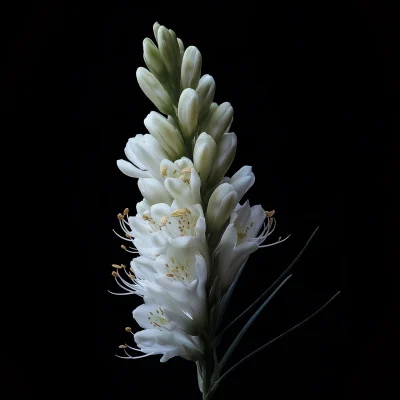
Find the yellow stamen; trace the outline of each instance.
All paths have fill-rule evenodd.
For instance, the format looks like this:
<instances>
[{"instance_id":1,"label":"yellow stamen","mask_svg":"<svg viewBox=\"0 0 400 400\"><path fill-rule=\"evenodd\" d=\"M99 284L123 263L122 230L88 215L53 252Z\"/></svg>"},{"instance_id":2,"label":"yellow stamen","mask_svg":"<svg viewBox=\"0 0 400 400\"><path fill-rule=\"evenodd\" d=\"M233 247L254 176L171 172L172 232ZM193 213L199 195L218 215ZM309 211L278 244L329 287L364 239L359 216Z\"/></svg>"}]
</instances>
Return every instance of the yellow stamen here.
<instances>
[{"instance_id":1,"label":"yellow stamen","mask_svg":"<svg viewBox=\"0 0 400 400\"><path fill-rule=\"evenodd\" d=\"M164 164L161 168L161 176L163 177L167 176L167 166L165 165Z\"/></svg>"},{"instance_id":2,"label":"yellow stamen","mask_svg":"<svg viewBox=\"0 0 400 400\"><path fill-rule=\"evenodd\" d=\"M265 213L268 218L272 217L275 213L275 210L271 210L273 211L266 211Z\"/></svg>"},{"instance_id":3,"label":"yellow stamen","mask_svg":"<svg viewBox=\"0 0 400 400\"><path fill-rule=\"evenodd\" d=\"M118 275L119 274L115 271L112 271L112 275L113 277L117 277Z\"/></svg>"},{"instance_id":4,"label":"yellow stamen","mask_svg":"<svg viewBox=\"0 0 400 400\"><path fill-rule=\"evenodd\" d=\"M188 208L184 208L182 209L178 209L172 212L171 215L171 216L176 217L184 216L188 214L190 215L191 213L189 209Z\"/></svg>"},{"instance_id":5,"label":"yellow stamen","mask_svg":"<svg viewBox=\"0 0 400 400\"><path fill-rule=\"evenodd\" d=\"M125 331L130 332L133 330L129 327L127 327L126 326Z\"/></svg>"},{"instance_id":6,"label":"yellow stamen","mask_svg":"<svg viewBox=\"0 0 400 400\"><path fill-rule=\"evenodd\" d=\"M117 217L119 220L123 220L124 218L124 217L120 212L117 216Z\"/></svg>"},{"instance_id":7,"label":"yellow stamen","mask_svg":"<svg viewBox=\"0 0 400 400\"><path fill-rule=\"evenodd\" d=\"M123 212L123 215L127 215L129 213L129 209L127 208L125 208Z\"/></svg>"},{"instance_id":8,"label":"yellow stamen","mask_svg":"<svg viewBox=\"0 0 400 400\"><path fill-rule=\"evenodd\" d=\"M168 221L168 217L167 216L163 216L161 219L160 224L161 226L165 226L166 225Z\"/></svg>"},{"instance_id":9,"label":"yellow stamen","mask_svg":"<svg viewBox=\"0 0 400 400\"><path fill-rule=\"evenodd\" d=\"M119 348L121 349L125 349L128 347L125 345L119 345Z\"/></svg>"},{"instance_id":10,"label":"yellow stamen","mask_svg":"<svg viewBox=\"0 0 400 400\"><path fill-rule=\"evenodd\" d=\"M125 245L121 245L121 249L126 250L127 250Z\"/></svg>"},{"instance_id":11,"label":"yellow stamen","mask_svg":"<svg viewBox=\"0 0 400 400\"><path fill-rule=\"evenodd\" d=\"M113 264L112 263L112 267L119 269L123 268L121 265Z\"/></svg>"},{"instance_id":12,"label":"yellow stamen","mask_svg":"<svg viewBox=\"0 0 400 400\"><path fill-rule=\"evenodd\" d=\"M130 239L132 236L130 234L126 233L125 236Z\"/></svg>"},{"instance_id":13,"label":"yellow stamen","mask_svg":"<svg viewBox=\"0 0 400 400\"><path fill-rule=\"evenodd\" d=\"M174 275L169 273L165 275L168 277L173 277Z\"/></svg>"},{"instance_id":14,"label":"yellow stamen","mask_svg":"<svg viewBox=\"0 0 400 400\"><path fill-rule=\"evenodd\" d=\"M186 173L191 173L191 168L189 167L187 167L181 170L183 171L181 172Z\"/></svg>"}]
</instances>

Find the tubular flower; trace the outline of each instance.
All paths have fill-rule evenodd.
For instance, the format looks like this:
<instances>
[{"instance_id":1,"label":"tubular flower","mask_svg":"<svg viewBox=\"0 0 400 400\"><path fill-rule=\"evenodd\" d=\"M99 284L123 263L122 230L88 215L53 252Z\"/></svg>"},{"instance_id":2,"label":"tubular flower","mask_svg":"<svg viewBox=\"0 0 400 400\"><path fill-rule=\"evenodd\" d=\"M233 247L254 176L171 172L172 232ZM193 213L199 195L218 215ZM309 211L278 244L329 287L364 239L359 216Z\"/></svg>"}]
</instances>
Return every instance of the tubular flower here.
<instances>
[{"instance_id":1,"label":"tubular flower","mask_svg":"<svg viewBox=\"0 0 400 400\"><path fill-rule=\"evenodd\" d=\"M266 212L260 205L250 206L249 201L238 204L255 182L255 176L250 166L241 167L232 177L225 176L235 157L238 137L230 129L233 119L233 108L229 102L214 103L215 81L209 74L201 76L202 58L200 51L194 45L187 48L172 30L155 22L154 27L155 43L147 37L143 43L144 60L150 71L140 67L137 72L138 83L145 94L165 116L152 110L143 121L149 133L136 135L128 140L125 149L126 160L117 160L118 167L125 175L138 179L138 186L143 198L136 206L136 215L129 215L128 209L117 215L122 232L116 234L125 241L121 248L136 256L125 263L130 266L114 264L113 276L123 295L136 294L145 302L134 309L133 318L142 329L135 333L129 328L137 347L125 344L120 346L127 358L138 358L160 354L162 363L176 356L196 361L199 386L204 398L210 399L219 382L218 377L225 362L226 354L219 365L215 350L219 340L216 336L221 318L237 277L250 255L259 248L266 247L282 242L281 238L270 244L263 244L275 229L274 211ZM132 356L132 351L141 352L145 355Z\"/></svg>"}]
</instances>

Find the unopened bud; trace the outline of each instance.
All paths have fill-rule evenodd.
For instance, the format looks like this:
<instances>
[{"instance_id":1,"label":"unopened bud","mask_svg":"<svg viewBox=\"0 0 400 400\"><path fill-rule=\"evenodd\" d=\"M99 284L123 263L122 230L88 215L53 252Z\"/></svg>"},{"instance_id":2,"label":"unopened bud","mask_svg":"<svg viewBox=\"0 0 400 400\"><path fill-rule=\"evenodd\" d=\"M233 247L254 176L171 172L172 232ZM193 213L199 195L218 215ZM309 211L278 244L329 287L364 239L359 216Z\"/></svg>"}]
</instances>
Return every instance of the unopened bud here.
<instances>
[{"instance_id":1,"label":"unopened bud","mask_svg":"<svg viewBox=\"0 0 400 400\"><path fill-rule=\"evenodd\" d=\"M208 125L207 133L211 135L217 143L218 143L222 136L229 128L232 122L233 118L233 108L229 102L226 102L219 105L218 108L213 115Z\"/></svg>"},{"instance_id":2,"label":"unopened bud","mask_svg":"<svg viewBox=\"0 0 400 400\"><path fill-rule=\"evenodd\" d=\"M215 142L211 136L204 132L199 135L196 141L194 149L193 156L194 166L200 177L204 185L208 178L213 166L217 152L217 146Z\"/></svg>"},{"instance_id":3,"label":"unopened bud","mask_svg":"<svg viewBox=\"0 0 400 400\"><path fill-rule=\"evenodd\" d=\"M155 138L161 147L174 159L178 159L184 155L185 151L183 140L181 133L173 126L169 120L157 112L151 111L145 119L144 124L148 130L151 135Z\"/></svg>"},{"instance_id":4,"label":"unopened bud","mask_svg":"<svg viewBox=\"0 0 400 400\"><path fill-rule=\"evenodd\" d=\"M198 120L199 106L199 99L195 89L187 88L182 92L179 100L178 109L178 117L182 132L186 140L190 140L196 132Z\"/></svg>"},{"instance_id":5,"label":"unopened bud","mask_svg":"<svg viewBox=\"0 0 400 400\"><path fill-rule=\"evenodd\" d=\"M139 85L145 94L156 106L162 113L167 114L174 114L174 109L170 97L161 84L151 72L140 66L137 70L136 74Z\"/></svg>"},{"instance_id":6,"label":"unopened bud","mask_svg":"<svg viewBox=\"0 0 400 400\"><path fill-rule=\"evenodd\" d=\"M215 93L216 87L214 78L210 75L207 74L202 76L197 86L196 91L199 97L199 103L200 109L199 114L199 118L201 118L206 115L206 114L210 109L211 104L212 104Z\"/></svg>"},{"instance_id":7,"label":"unopened bud","mask_svg":"<svg viewBox=\"0 0 400 400\"><path fill-rule=\"evenodd\" d=\"M232 185L227 183L223 183L215 189L210 198L207 209L206 218L207 228L209 232L217 231L222 228L222 227L229 217L236 206L238 202L238 198L237 194Z\"/></svg>"},{"instance_id":8,"label":"unopened bud","mask_svg":"<svg viewBox=\"0 0 400 400\"><path fill-rule=\"evenodd\" d=\"M143 40L143 57L146 64L148 68L160 82L165 82L168 78L168 74L164 62L160 53L157 47L151 39L147 38Z\"/></svg>"},{"instance_id":9,"label":"unopened bud","mask_svg":"<svg viewBox=\"0 0 400 400\"><path fill-rule=\"evenodd\" d=\"M194 46L189 46L184 53L182 61L181 72L181 90L188 88L196 89L199 83L200 75L201 74L202 58L200 51Z\"/></svg>"}]
</instances>

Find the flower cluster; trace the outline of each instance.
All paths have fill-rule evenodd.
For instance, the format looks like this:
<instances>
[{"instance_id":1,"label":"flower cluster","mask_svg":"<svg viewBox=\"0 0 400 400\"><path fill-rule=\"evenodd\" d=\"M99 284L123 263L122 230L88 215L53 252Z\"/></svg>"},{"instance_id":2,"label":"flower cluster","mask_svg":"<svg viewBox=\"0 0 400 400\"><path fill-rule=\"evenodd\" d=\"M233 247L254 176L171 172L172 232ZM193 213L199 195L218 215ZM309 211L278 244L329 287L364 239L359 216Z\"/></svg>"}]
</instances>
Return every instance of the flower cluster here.
<instances>
[{"instance_id":1,"label":"flower cluster","mask_svg":"<svg viewBox=\"0 0 400 400\"><path fill-rule=\"evenodd\" d=\"M206 370L209 366L210 357L224 298L248 257L260 247L270 246L281 241L266 245L262 245L275 228L274 212L266 212L260 205L250 206L248 201L240 204L243 197L256 180L250 166L244 166L230 177L226 176L235 156L237 145L237 135L230 130L233 119L233 109L229 101L219 104L213 102L216 86L212 75L201 75L202 57L198 49L192 45L185 49L183 43L172 30L154 23L155 42L148 38L143 41L144 60L148 69L139 67L136 74L139 86L160 112L151 111L143 122L149 133L136 135L128 140L125 149L126 160L118 160L117 165L125 175L138 179L138 187L144 199L136 205L136 215L131 216L128 209L118 216L123 234L122 238L130 243L122 248L137 255L127 268L123 265L114 265L113 275L125 294L135 294L143 298L144 303L133 311L133 317L143 329L133 334L137 347L121 345L128 358L136 358L128 350L136 350L149 355L160 354L162 363L177 355L197 362L200 388L204 379L209 380Z\"/></svg>"}]
</instances>

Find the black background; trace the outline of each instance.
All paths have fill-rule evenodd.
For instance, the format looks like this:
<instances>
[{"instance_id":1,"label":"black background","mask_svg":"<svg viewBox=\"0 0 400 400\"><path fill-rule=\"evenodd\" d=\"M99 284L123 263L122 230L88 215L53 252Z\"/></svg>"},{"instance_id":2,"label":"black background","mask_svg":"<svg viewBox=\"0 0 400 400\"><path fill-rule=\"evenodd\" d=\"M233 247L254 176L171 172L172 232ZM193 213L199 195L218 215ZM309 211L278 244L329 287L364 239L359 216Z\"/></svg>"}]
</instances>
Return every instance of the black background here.
<instances>
[{"instance_id":1,"label":"black background","mask_svg":"<svg viewBox=\"0 0 400 400\"><path fill-rule=\"evenodd\" d=\"M51 191L50 203L59 204L51 186L61 182L61 199L65 201L51 234L58 242L58 250L46 249L46 258L52 258L53 271L38 279L48 291L55 290L57 301L35 288L30 296L18 295L28 310L30 332L14 329L10 336L29 343L25 351L4 353L4 398L28 398L34 393L56 397L84 396L89 398L114 399L143 396L180 399L199 398L194 364L176 358L163 365L154 357L132 361L117 359L118 345L130 339L123 327L138 328L130 312L141 303L139 297L111 296L106 290L117 290L110 273L112 263L129 263L128 254L121 251L119 239L111 232L118 227L116 214L127 207L133 210L141 198L134 179L125 176L115 167L128 138L145 131L143 119L155 108L138 87L134 71L145 64L142 59L142 39L153 36L152 25L156 21L174 30L187 46L196 45L203 55L202 73L209 73L216 79L216 102L230 101L236 112L231 130L238 135L238 152L229 176L243 165L252 165L257 181L245 197L269 210L275 208L278 225L275 238L292 234L287 243L259 251L251 257L236 290L226 318L228 322L263 292L294 258L317 226L321 229L294 270L293 277L259 317L243 339L235 355L234 362L312 313L340 289L342 294L316 319L244 364L221 385L220 398L262 397L269 398L396 398L394 382L397 349L392 294L394 261L382 242L392 243L384 229L384 217L392 220L390 199L392 178L384 169L391 154L386 141L391 129L399 85L393 64L395 51L394 16L392 8L366 3L319 7L212 4L144 8L118 0L111 5L72 7L60 2L13 11L6 26L7 40L3 52L7 57L7 71L2 82L5 113L14 123L11 133L26 132L34 140L32 168L51 155L55 156L52 172L37 181ZM45 306L33 311L28 302L37 300ZM228 343L238 331L237 326L226 337ZM25 326L26 320L13 316L13 320ZM33 266L41 263L33 257Z\"/></svg>"}]
</instances>

